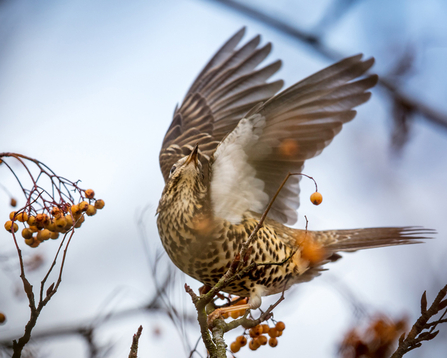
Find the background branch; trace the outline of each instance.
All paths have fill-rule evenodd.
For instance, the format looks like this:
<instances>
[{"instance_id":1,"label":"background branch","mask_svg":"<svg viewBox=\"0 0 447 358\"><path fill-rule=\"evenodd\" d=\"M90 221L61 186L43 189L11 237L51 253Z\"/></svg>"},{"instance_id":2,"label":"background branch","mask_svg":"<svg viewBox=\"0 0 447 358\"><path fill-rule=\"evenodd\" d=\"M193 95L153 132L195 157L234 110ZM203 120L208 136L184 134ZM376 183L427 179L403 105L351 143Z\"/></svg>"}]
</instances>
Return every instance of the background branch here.
<instances>
[{"instance_id":1,"label":"background branch","mask_svg":"<svg viewBox=\"0 0 447 358\"><path fill-rule=\"evenodd\" d=\"M253 7L234 0L209 0L207 1L218 3L248 17L258 21L271 28L308 46L314 51L328 60L333 61L337 61L342 58L347 57L346 54L342 54L324 44L322 34L307 32L294 26L288 24L280 18L275 17ZM421 101L403 92L400 88L395 85L395 81L388 79L386 75L379 75L379 79L378 86L385 90L394 102L403 105L414 115L420 115L420 118L424 119L438 126L444 130L447 130L447 114L441 112L433 108Z\"/></svg>"}]
</instances>

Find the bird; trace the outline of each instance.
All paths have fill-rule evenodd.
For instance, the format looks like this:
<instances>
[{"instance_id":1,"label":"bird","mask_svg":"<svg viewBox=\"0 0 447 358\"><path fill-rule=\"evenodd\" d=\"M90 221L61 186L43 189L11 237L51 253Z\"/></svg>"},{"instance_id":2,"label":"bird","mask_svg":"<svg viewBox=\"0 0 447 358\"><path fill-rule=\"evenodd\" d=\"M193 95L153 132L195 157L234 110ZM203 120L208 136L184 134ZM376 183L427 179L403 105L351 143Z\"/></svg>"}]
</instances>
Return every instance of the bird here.
<instances>
[{"instance_id":1,"label":"bird","mask_svg":"<svg viewBox=\"0 0 447 358\"><path fill-rule=\"evenodd\" d=\"M159 157L160 167L165 183L157 210L157 225L162 244L170 259L180 270L207 286L213 287L229 268L245 242L261 220L262 215L288 173L302 172L305 161L318 155L356 114L354 108L368 101L371 95L368 91L378 83L378 75L367 73L374 64L374 58L364 59L361 54L345 58L281 91L284 84L282 80L267 81L282 67L281 59L264 66L264 61L271 51L271 42L261 46L259 34L240 46L246 27L234 34L217 52L206 65L192 84L180 106L176 106L172 121L165 135ZM255 309L261 307L262 297L283 292L293 285L311 280L321 274L327 263L341 259L340 253L378 247L417 243L433 232L420 227L386 227L315 231L291 228L298 218L300 176L292 176L278 194L252 243L246 265L263 263L244 276L237 278L222 290L230 294L249 298L246 308Z\"/></svg>"}]
</instances>

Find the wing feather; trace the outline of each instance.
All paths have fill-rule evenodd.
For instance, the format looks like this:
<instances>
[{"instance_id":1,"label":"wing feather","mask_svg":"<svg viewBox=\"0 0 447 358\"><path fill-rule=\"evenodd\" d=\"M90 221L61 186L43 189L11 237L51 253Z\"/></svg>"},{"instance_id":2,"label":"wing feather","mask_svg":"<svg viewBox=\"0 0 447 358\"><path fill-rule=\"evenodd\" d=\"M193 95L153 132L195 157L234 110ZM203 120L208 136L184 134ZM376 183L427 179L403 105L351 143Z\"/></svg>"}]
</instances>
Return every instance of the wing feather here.
<instances>
[{"instance_id":1,"label":"wing feather","mask_svg":"<svg viewBox=\"0 0 447 358\"><path fill-rule=\"evenodd\" d=\"M254 209L242 204L245 200L243 191L248 189L237 184L242 180L238 176L235 183L226 185L233 188L231 192L212 190L219 181L218 177L226 175L221 170L220 160L225 157L225 161L240 160L234 156L238 155L246 160L246 166L255 170L255 177L264 184L263 191L269 199L273 197L282 181L289 172L302 172L304 161L319 154L341 130L343 125L353 119L356 113L353 108L367 101L370 97L370 93L366 91L377 83L377 76L373 75L358 80L374 63L373 59L362 60L362 55L356 55L341 61L299 82L269 99L249 112L246 119L261 116L265 122L258 140L242 147L244 156L235 151L226 152L231 146L225 144L231 135L225 139L214 155L211 183L211 198L213 205L220 204L216 213L228 213L231 208L222 208L225 202L230 203L228 197L232 198L231 205L243 207L250 211ZM282 223L292 224L296 222L299 203L299 178L293 176L279 194L268 216ZM248 174L251 181L252 171ZM233 212L231 219L236 220ZM234 203L240 197L240 203ZM236 130L230 133L236 135ZM227 201L222 200L227 196ZM239 215L240 221L243 215Z\"/></svg>"},{"instance_id":2,"label":"wing feather","mask_svg":"<svg viewBox=\"0 0 447 358\"><path fill-rule=\"evenodd\" d=\"M255 86L265 83L267 80L269 78L280 69L282 62L279 60L261 69L245 75L243 75L235 79L231 82L215 90L209 94L209 101L211 105L215 102L220 102L233 95L241 92Z\"/></svg>"},{"instance_id":3,"label":"wing feather","mask_svg":"<svg viewBox=\"0 0 447 358\"><path fill-rule=\"evenodd\" d=\"M173 119L164 139L160 153L160 167L166 181L172 165L182 157L189 154L195 145L199 143L200 159L203 164L211 164L207 178L211 193L211 199L215 215L236 223L248 209L261 213L268 201L274 194L288 172L299 172L303 170L304 161L317 155L329 144L345 123L353 119L356 113L353 108L367 101L371 97L367 90L376 84L378 77L374 75L359 79L373 64L374 59L362 60L362 55L353 56L342 60L297 83L276 95L283 85L281 80L268 83L268 79L280 69L281 60L259 68L272 49L270 42L260 48L260 36L256 36L243 45L237 48L245 32L245 27L227 41L215 54L192 84L181 105L176 107ZM283 223L293 224L297 219L296 209L299 205L299 177L292 177L280 193L268 216Z\"/></svg>"},{"instance_id":4,"label":"wing feather","mask_svg":"<svg viewBox=\"0 0 447 358\"><path fill-rule=\"evenodd\" d=\"M216 149L214 156L220 160L213 162L212 171L219 175L214 175L210 184L211 196L219 199L213 201L213 210L216 217L224 218L232 223L239 222L243 214L249 210L257 212L262 211L268 201L268 197L264 190L265 183L261 180L256 178L256 171L252 166L247 164L248 158L246 152L249 147L255 145L258 140L265 122L264 118L258 114L249 118L242 119L237 126Z\"/></svg>"},{"instance_id":5,"label":"wing feather","mask_svg":"<svg viewBox=\"0 0 447 358\"><path fill-rule=\"evenodd\" d=\"M234 129L245 114L256 104L268 100L282 87L282 81L277 81L270 84L266 82L281 66L281 62L277 61L270 65L260 68L256 68L265 59L271 50L271 43L259 48L260 36L256 36L238 49L236 48L244 35L245 27L227 41L215 54L192 84L181 105L175 109L173 120L164 138L159 158L161 171L166 182L172 165L182 157L190 153L195 144L199 144L200 152L200 159L204 165L225 136Z\"/></svg>"}]
</instances>

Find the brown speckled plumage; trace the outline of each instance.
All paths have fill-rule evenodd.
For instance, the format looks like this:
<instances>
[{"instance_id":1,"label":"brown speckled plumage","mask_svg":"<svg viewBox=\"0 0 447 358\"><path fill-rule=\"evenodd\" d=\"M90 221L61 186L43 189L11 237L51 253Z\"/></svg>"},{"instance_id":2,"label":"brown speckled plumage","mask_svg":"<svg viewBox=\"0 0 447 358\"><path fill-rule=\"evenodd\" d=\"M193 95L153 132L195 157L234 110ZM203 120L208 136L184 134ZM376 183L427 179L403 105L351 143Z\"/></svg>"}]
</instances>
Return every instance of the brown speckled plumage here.
<instances>
[{"instance_id":1,"label":"brown speckled plumage","mask_svg":"<svg viewBox=\"0 0 447 358\"><path fill-rule=\"evenodd\" d=\"M262 265L245 277L230 284L225 290L229 293L250 298L254 294L268 295L281 292L287 283L287 288L294 284L311 280L321 272L323 264L338 258L334 253L338 251L350 251L366 248L412 243L423 235L424 231L417 228L378 228L347 230L317 231L308 231L289 228L267 217L264 226L260 229L254 242L248 265L252 262L261 263L279 263L289 258L283 265ZM240 223L236 224L213 217L210 211L207 189L200 181L192 183L178 172L179 179L173 178L171 185L166 185L158 210L157 224L164 248L175 265L184 272L206 285L213 286L228 269L233 259L258 223L261 215L248 211ZM301 257L300 246L296 243L301 239L321 244L325 250L325 257L314 264Z\"/></svg>"}]
</instances>

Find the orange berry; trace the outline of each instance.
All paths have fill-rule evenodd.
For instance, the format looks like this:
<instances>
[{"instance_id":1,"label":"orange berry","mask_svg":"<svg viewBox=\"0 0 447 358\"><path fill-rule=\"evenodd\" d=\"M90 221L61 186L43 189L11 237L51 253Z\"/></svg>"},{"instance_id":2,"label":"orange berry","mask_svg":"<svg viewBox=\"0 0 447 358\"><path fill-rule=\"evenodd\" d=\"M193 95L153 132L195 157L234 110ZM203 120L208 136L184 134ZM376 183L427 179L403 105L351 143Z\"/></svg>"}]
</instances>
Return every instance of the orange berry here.
<instances>
[{"instance_id":1,"label":"orange berry","mask_svg":"<svg viewBox=\"0 0 447 358\"><path fill-rule=\"evenodd\" d=\"M273 338L276 337L277 337L277 332L276 328L270 328L269 332L268 333L269 336Z\"/></svg>"},{"instance_id":2,"label":"orange berry","mask_svg":"<svg viewBox=\"0 0 447 358\"><path fill-rule=\"evenodd\" d=\"M55 224L55 220L53 219L49 219L44 226L45 229L47 229L52 232L57 231L57 228Z\"/></svg>"},{"instance_id":3,"label":"orange berry","mask_svg":"<svg viewBox=\"0 0 447 358\"><path fill-rule=\"evenodd\" d=\"M11 220L13 220L15 216L16 212L17 211L12 211L11 213L10 211L9 218Z\"/></svg>"},{"instance_id":4,"label":"orange berry","mask_svg":"<svg viewBox=\"0 0 447 358\"><path fill-rule=\"evenodd\" d=\"M79 212L73 215L73 222L74 222L78 221L81 217L82 215L83 217L82 212Z\"/></svg>"},{"instance_id":5,"label":"orange berry","mask_svg":"<svg viewBox=\"0 0 447 358\"><path fill-rule=\"evenodd\" d=\"M245 336L241 335L236 338L236 342L238 342L242 348L244 346L247 344L247 338Z\"/></svg>"},{"instance_id":6,"label":"orange berry","mask_svg":"<svg viewBox=\"0 0 447 358\"><path fill-rule=\"evenodd\" d=\"M229 312L225 312L223 313L222 314L222 318L225 319L229 318L230 315Z\"/></svg>"},{"instance_id":7,"label":"orange berry","mask_svg":"<svg viewBox=\"0 0 447 358\"><path fill-rule=\"evenodd\" d=\"M230 348L233 353L237 353L240 349L241 348L240 344L236 341L231 343Z\"/></svg>"},{"instance_id":8,"label":"orange berry","mask_svg":"<svg viewBox=\"0 0 447 358\"><path fill-rule=\"evenodd\" d=\"M59 233L57 232L51 232L50 234L50 238L54 240L58 238L59 237Z\"/></svg>"},{"instance_id":9,"label":"orange berry","mask_svg":"<svg viewBox=\"0 0 447 358\"><path fill-rule=\"evenodd\" d=\"M236 319L240 316L239 313L239 311L231 311L230 314L231 318Z\"/></svg>"},{"instance_id":10,"label":"orange berry","mask_svg":"<svg viewBox=\"0 0 447 358\"><path fill-rule=\"evenodd\" d=\"M272 337L272 338L269 339L269 345L272 347L276 347L278 345L278 341L277 338Z\"/></svg>"},{"instance_id":11,"label":"orange berry","mask_svg":"<svg viewBox=\"0 0 447 358\"><path fill-rule=\"evenodd\" d=\"M62 210L61 209L57 207L53 207L51 210L51 215L53 215L53 217L57 219L61 217L62 213Z\"/></svg>"},{"instance_id":12,"label":"orange berry","mask_svg":"<svg viewBox=\"0 0 447 358\"><path fill-rule=\"evenodd\" d=\"M64 228L64 229L68 231L73 225L73 219L71 215L70 214L66 214L68 215L65 215L66 224Z\"/></svg>"},{"instance_id":13,"label":"orange berry","mask_svg":"<svg viewBox=\"0 0 447 358\"><path fill-rule=\"evenodd\" d=\"M95 193L92 189L89 189L85 190L85 196L89 199L93 199L95 194Z\"/></svg>"},{"instance_id":14,"label":"orange berry","mask_svg":"<svg viewBox=\"0 0 447 358\"><path fill-rule=\"evenodd\" d=\"M315 205L319 205L321 204L323 199L322 195L318 192L314 192L310 197L310 201Z\"/></svg>"},{"instance_id":15,"label":"orange berry","mask_svg":"<svg viewBox=\"0 0 447 358\"><path fill-rule=\"evenodd\" d=\"M7 221L4 225L5 229L10 232L12 232L13 231L14 233L18 231L18 226L17 224L12 222L13 221Z\"/></svg>"},{"instance_id":16,"label":"orange berry","mask_svg":"<svg viewBox=\"0 0 447 358\"><path fill-rule=\"evenodd\" d=\"M2 324L6 321L6 317L1 311L0 313L0 324Z\"/></svg>"},{"instance_id":17,"label":"orange berry","mask_svg":"<svg viewBox=\"0 0 447 358\"><path fill-rule=\"evenodd\" d=\"M250 339L249 345L249 349L254 351L258 349L260 346L258 342L253 339L251 341Z\"/></svg>"},{"instance_id":18,"label":"orange berry","mask_svg":"<svg viewBox=\"0 0 447 358\"><path fill-rule=\"evenodd\" d=\"M93 205L88 205L88 209L87 207L86 213L88 216L92 216L96 214L97 210Z\"/></svg>"},{"instance_id":19,"label":"orange berry","mask_svg":"<svg viewBox=\"0 0 447 358\"><path fill-rule=\"evenodd\" d=\"M261 327L263 328L263 332L261 333L266 334L269 332L270 328L268 324L262 324Z\"/></svg>"},{"instance_id":20,"label":"orange berry","mask_svg":"<svg viewBox=\"0 0 447 358\"><path fill-rule=\"evenodd\" d=\"M30 227L29 225L29 229L34 233L39 231L38 227L34 225L31 225Z\"/></svg>"},{"instance_id":21,"label":"orange berry","mask_svg":"<svg viewBox=\"0 0 447 358\"><path fill-rule=\"evenodd\" d=\"M78 204L79 208L81 211L85 211L87 210L89 205L87 201L82 201L82 202Z\"/></svg>"},{"instance_id":22,"label":"orange berry","mask_svg":"<svg viewBox=\"0 0 447 358\"><path fill-rule=\"evenodd\" d=\"M77 220L74 226L76 228L82 227L81 226L82 224L85 220L85 218L82 214Z\"/></svg>"},{"instance_id":23,"label":"orange berry","mask_svg":"<svg viewBox=\"0 0 447 358\"><path fill-rule=\"evenodd\" d=\"M256 337L259 335L254 329L255 328L251 328L249 331L249 334L251 338L255 338Z\"/></svg>"},{"instance_id":24,"label":"orange berry","mask_svg":"<svg viewBox=\"0 0 447 358\"><path fill-rule=\"evenodd\" d=\"M73 215L74 215L80 212L80 210L79 205L72 205L71 207L71 211Z\"/></svg>"},{"instance_id":25,"label":"orange berry","mask_svg":"<svg viewBox=\"0 0 447 358\"><path fill-rule=\"evenodd\" d=\"M283 331L285 329L285 325L284 322L280 321L281 322L277 322L275 327L277 331Z\"/></svg>"},{"instance_id":26,"label":"orange berry","mask_svg":"<svg viewBox=\"0 0 447 358\"><path fill-rule=\"evenodd\" d=\"M254 339L257 340L260 345L266 345L268 340L266 336L262 335Z\"/></svg>"},{"instance_id":27,"label":"orange berry","mask_svg":"<svg viewBox=\"0 0 447 358\"><path fill-rule=\"evenodd\" d=\"M277 337L278 337L282 336L283 332L284 331L277 331Z\"/></svg>"},{"instance_id":28,"label":"orange berry","mask_svg":"<svg viewBox=\"0 0 447 358\"><path fill-rule=\"evenodd\" d=\"M28 220L27 221L28 225L33 226L31 225L35 225L36 221L36 217L34 216L29 216Z\"/></svg>"},{"instance_id":29,"label":"orange berry","mask_svg":"<svg viewBox=\"0 0 447 358\"><path fill-rule=\"evenodd\" d=\"M30 237L32 238L26 239L24 240L26 245L31 246L33 245L34 241L34 237Z\"/></svg>"},{"instance_id":30,"label":"orange berry","mask_svg":"<svg viewBox=\"0 0 447 358\"><path fill-rule=\"evenodd\" d=\"M12 199L11 197L10 204L12 207L16 207L17 204L17 200L13 198Z\"/></svg>"},{"instance_id":31,"label":"orange berry","mask_svg":"<svg viewBox=\"0 0 447 358\"><path fill-rule=\"evenodd\" d=\"M45 225L48 225L49 221L49 217L45 214L40 213L42 214L36 214L36 226L41 229L44 228Z\"/></svg>"},{"instance_id":32,"label":"orange berry","mask_svg":"<svg viewBox=\"0 0 447 358\"><path fill-rule=\"evenodd\" d=\"M33 231L32 230L28 228L24 228L22 231L22 237L25 239L30 239L32 237L33 233Z\"/></svg>"},{"instance_id":33,"label":"orange berry","mask_svg":"<svg viewBox=\"0 0 447 358\"><path fill-rule=\"evenodd\" d=\"M101 209L105 206L105 204L104 200L100 199L96 201L94 205L96 207L94 208Z\"/></svg>"},{"instance_id":34,"label":"orange berry","mask_svg":"<svg viewBox=\"0 0 447 358\"><path fill-rule=\"evenodd\" d=\"M38 240L34 240L32 244L31 243L30 247L35 248L39 246L41 242Z\"/></svg>"},{"instance_id":35,"label":"orange berry","mask_svg":"<svg viewBox=\"0 0 447 358\"><path fill-rule=\"evenodd\" d=\"M44 241L49 239L51 234L49 230L47 229L43 229L37 233L36 239L40 241Z\"/></svg>"},{"instance_id":36,"label":"orange berry","mask_svg":"<svg viewBox=\"0 0 447 358\"><path fill-rule=\"evenodd\" d=\"M28 214L26 212L22 212L16 215L16 220L18 220L20 222L26 222L28 219Z\"/></svg>"},{"instance_id":37,"label":"orange berry","mask_svg":"<svg viewBox=\"0 0 447 358\"><path fill-rule=\"evenodd\" d=\"M65 217L60 217L59 219L55 220L55 224L57 232L58 231L63 231L67 223L67 219L66 221Z\"/></svg>"},{"instance_id":38,"label":"orange berry","mask_svg":"<svg viewBox=\"0 0 447 358\"><path fill-rule=\"evenodd\" d=\"M263 332L263 327L262 327L259 325L256 326L252 328L256 335L261 335Z\"/></svg>"}]
</instances>

